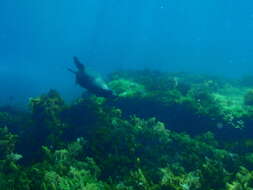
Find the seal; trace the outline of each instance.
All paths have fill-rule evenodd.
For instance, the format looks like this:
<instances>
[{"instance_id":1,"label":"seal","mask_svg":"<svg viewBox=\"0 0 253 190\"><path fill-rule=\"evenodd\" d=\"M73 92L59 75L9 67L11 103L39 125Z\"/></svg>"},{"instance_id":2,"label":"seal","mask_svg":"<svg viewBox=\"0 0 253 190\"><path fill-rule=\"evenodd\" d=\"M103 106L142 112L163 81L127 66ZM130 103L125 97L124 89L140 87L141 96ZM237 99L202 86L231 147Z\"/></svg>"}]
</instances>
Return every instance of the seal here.
<instances>
[{"instance_id":1,"label":"seal","mask_svg":"<svg viewBox=\"0 0 253 190\"><path fill-rule=\"evenodd\" d=\"M80 86L84 88L97 96L108 98L113 98L117 96L114 93L106 84L101 78L93 76L87 72L86 68L85 67L75 55L73 58L73 59L75 66L77 69L77 71L75 71L69 68L68 70L76 75L76 83Z\"/></svg>"}]
</instances>

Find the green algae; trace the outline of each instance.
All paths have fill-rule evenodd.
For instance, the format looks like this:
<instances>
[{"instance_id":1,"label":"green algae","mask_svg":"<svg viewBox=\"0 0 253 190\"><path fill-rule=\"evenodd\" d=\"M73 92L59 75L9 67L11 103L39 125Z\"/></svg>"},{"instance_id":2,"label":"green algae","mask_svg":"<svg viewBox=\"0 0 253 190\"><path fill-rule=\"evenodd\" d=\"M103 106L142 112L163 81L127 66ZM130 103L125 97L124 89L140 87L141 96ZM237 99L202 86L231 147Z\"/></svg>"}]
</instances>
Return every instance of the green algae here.
<instances>
[{"instance_id":1,"label":"green algae","mask_svg":"<svg viewBox=\"0 0 253 190\"><path fill-rule=\"evenodd\" d=\"M108 84L115 92L118 96L123 97L141 96L145 95L145 87L142 85L132 81L124 79L117 79L119 80L114 80L112 81Z\"/></svg>"},{"instance_id":2,"label":"green algae","mask_svg":"<svg viewBox=\"0 0 253 190\"><path fill-rule=\"evenodd\" d=\"M22 118L10 112L0 112L0 189L12 190L16 189L33 190L104 190L166 190L249 190L253 188L252 171L253 167L252 142L248 137L240 136L232 141L225 139L226 135L216 138L221 130L236 130L236 133L249 132L252 114L249 105L244 105L244 97L249 88L241 88L215 78L187 76L180 74L169 75L143 71L142 73L118 73L111 78L110 85L119 94L118 98L110 100L93 96L87 96L79 99L73 104L67 105L55 90L39 97L30 99L30 105L31 113ZM223 124L223 128L216 127L219 122ZM20 127L13 130L17 123ZM141 110L145 117L141 117ZM140 108L137 113L135 108ZM239 122L243 120L243 125Z\"/></svg>"}]
</instances>

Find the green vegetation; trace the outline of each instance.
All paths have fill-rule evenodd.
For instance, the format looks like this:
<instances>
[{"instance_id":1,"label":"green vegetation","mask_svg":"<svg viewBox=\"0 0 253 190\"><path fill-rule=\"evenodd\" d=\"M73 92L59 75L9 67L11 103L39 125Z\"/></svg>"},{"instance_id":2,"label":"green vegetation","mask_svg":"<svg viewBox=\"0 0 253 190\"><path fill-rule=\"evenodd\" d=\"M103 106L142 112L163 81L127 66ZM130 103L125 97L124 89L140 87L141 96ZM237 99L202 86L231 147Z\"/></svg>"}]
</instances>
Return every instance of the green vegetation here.
<instances>
[{"instance_id":1,"label":"green vegetation","mask_svg":"<svg viewBox=\"0 0 253 190\"><path fill-rule=\"evenodd\" d=\"M110 85L114 90L125 95L113 102L113 105L123 110L125 115L136 115L142 118L146 118L154 117L163 122L171 129L179 132L183 131L195 135L207 131L211 131L215 132L219 129L241 129L250 127L252 120L253 107L250 105L253 98L249 84L244 85L246 79L239 81L231 81L216 77L196 75L192 75L181 73L172 74L148 71L132 72L127 72L115 73L111 75L111 84L115 83L121 85ZM131 81L134 85L129 85L125 82L119 83L116 81ZM142 93L128 93L133 91L138 92L137 85Z\"/></svg>"},{"instance_id":2,"label":"green vegetation","mask_svg":"<svg viewBox=\"0 0 253 190\"><path fill-rule=\"evenodd\" d=\"M245 94L244 99L244 104L248 106L253 106L253 90L252 89L250 90Z\"/></svg>"},{"instance_id":3,"label":"green vegetation","mask_svg":"<svg viewBox=\"0 0 253 190\"><path fill-rule=\"evenodd\" d=\"M109 86L115 90L120 97L111 100L92 96L80 98L73 105L66 105L58 93L53 90L46 94L36 98L31 98L29 102L30 112L13 111L9 109L0 109L0 189L12 190L153 190L253 190L253 147L251 126L253 122L251 105L247 102L251 97L251 86L243 86L237 82L212 77L188 75L180 73L171 74L147 71L114 73L110 77Z\"/></svg>"}]
</instances>

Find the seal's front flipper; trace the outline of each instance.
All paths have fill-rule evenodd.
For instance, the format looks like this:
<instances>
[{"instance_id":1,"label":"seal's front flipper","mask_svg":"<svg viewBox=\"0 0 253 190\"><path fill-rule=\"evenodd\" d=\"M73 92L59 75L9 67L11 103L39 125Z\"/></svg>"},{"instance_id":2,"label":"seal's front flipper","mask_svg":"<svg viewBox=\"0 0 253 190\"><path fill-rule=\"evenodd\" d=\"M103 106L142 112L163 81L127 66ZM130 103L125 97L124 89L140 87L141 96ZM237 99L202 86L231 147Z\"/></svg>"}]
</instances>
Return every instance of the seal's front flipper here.
<instances>
[{"instance_id":1,"label":"seal's front flipper","mask_svg":"<svg viewBox=\"0 0 253 190\"><path fill-rule=\"evenodd\" d=\"M79 71L80 71L84 72L85 68L84 66L76 56L73 57L74 63Z\"/></svg>"},{"instance_id":2,"label":"seal's front flipper","mask_svg":"<svg viewBox=\"0 0 253 190\"><path fill-rule=\"evenodd\" d=\"M69 71L73 73L76 74L77 72L70 68L68 68L68 72Z\"/></svg>"}]
</instances>

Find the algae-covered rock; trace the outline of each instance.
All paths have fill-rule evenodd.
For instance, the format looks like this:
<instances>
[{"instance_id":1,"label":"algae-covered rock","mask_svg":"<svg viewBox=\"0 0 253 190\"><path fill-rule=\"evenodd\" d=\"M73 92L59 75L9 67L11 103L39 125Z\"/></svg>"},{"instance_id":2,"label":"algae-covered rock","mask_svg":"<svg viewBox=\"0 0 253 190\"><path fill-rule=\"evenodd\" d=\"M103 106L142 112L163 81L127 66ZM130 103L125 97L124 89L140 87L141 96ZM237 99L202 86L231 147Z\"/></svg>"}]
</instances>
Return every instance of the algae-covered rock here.
<instances>
[{"instance_id":1,"label":"algae-covered rock","mask_svg":"<svg viewBox=\"0 0 253 190\"><path fill-rule=\"evenodd\" d=\"M253 90L251 90L247 92L244 96L244 104L248 106L253 106Z\"/></svg>"},{"instance_id":2,"label":"algae-covered rock","mask_svg":"<svg viewBox=\"0 0 253 190\"><path fill-rule=\"evenodd\" d=\"M226 87L222 81L202 76L194 77L181 74L170 74L155 72L143 72L125 73L120 73L109 82L112 88L117 91L119 97L111 100L88 95L82 97L73 104L66 105L58 92L51 91L47 94L30 100L31 115L27 115L29 122L29 126L24 122L19 122L22 130L24 125L26 129L16 134L9 130L8 126L13 126L13 118L11 113L1 113L1 117L10 124L0 129L0 189L11 190L15 189L58 190L162 190L168 189L173 190L248 190L252 189L252 172L253 162L251 138L242 142L221 138L217 139L216 136L223 132L223 137L232 136L232 132L227 133L226 129L236 128L242 119L244 127L239 127L235 134L239 138L243 138L238 131L250 130L251 118L248 107L243 104L244 93L246 89L235 87ZM18 148L27 151L21 156L15 149L16 140L21 141ZM220 121L221 125L217 126Z\"/></svg>"},{"instance_id":3,"label":"algae-covered rock","mask_svg":"<svg viewBox=\"0 0 253 190\"><path fill-rule=\"evenodd\" d=\"M23 158L23 156L15 152L15 148L18 137L16 134L14 134L10 133L7 127L4 127L0 128L0 189L10 190L15 189L19 189L30 190L30 184L31 182L27 174L22 166L18 164L18 161Z\"/></svg>"},{"instance_id":4,"label":"algae-covered rock","mask_svg":"<svg viewBox=\"0 0 253 190\"><path fill-rule=\"evenodd\" d=\"M100 174L100 170L92 158L86 157L83 154L82 149L84 144L82 139L78 139L74 142L69 144L69 146L64 149L52 150L47 147L42 147L45 155L44 161L33 166L30 170L31 174L32 174L33 184L36 189L47 190L79 190L83 189L96 190L105 189L105 184L97 179Z\"/></svg>"},{"instance_id":5,"label":"algae-covered rock","mask_svg":"<svg viewBox=\"0 0 253 190\"><path fill-rule=\"evenodd\" d=\"M34 136L40 141L39 147L40 146L44 144L42 143L47 144L56 145L60 143L59 140L60 136L62 135L63 131L67 126L60 119L60 115L63 110L64 110L65 106L63 99L60 96L55 90L50 90L47 95L43 95L37 98L31 98L29 102L32 112L32 118L34 123L34 127L36 127ZM31 139L35 137L33 136L34 137L30 137Z\"/></svg>"},{"instance_id":6,"label":"algae-covered rock","mask_svg":"<svg viewBox=\"0 0 253 190\"><path fill-rule=\"evenodd\" d=\"M45 173L41 187L42 190L80 190L84 189L91 190L99 190L104 189L104 186L102 182L98 182L93 176L92 177L89 171L83 169L79 169L72 167L70 167L69 171L63 175L56 173L58 172L53 171L49 171Z\"/></svg>"},{"instance_id":7,"label":"algae-covered rock","mask_svg":"<svg viewBox=\"0 0 253 190\"><path fill-rule=\"evenodd\" d=\"M184 171L178 172L180 173L174 172L173 171L173 170L168 167L164 168L161 168L162 177L161 180L161 184L162 188L174 190L196 190L201 189L200 172L198 171L191 172L187 173Z\"/></svg>"},{"instance_id":8,"label":"algae-covered rock","mask_svg":"<svg viewBox=\"0 0 253 190\"><path fill-rule=\"evenodd\" d=\"M118 96L123 97L141 96L145 95L146 93L146 91L144 85L138 83L130 80L124 79L116 79L118 80L114 80L109 83L110 88L114 90Z\"/></svg>"},{"instance_id":9,"label":"algae-covered rock","mask_svg":"<svg viewBox=\"0 0 253 190\"><path fill-rule=\"evenodd\" d=\"M7 127L3 127L1 128L0 129L0 160L2 159L6 159L8 155L12 154L13 153L15 149L15 145L17 140L17 135L13 134L9 132Z\"/></svg>"},{"instance_id":10,"label":"algae-covered rock","mask_svg":"<svg viewBox=\"0 0 253 190\"><path fill-rule=\"evenodd\" d=\"M253 173L252 171L248 171L246 168L242 167L241 167L237 174L236 173L235 180L233 182L229 183L227 183L226 188L226 190L253 190Z\"/></svg>"}]
</instances>

